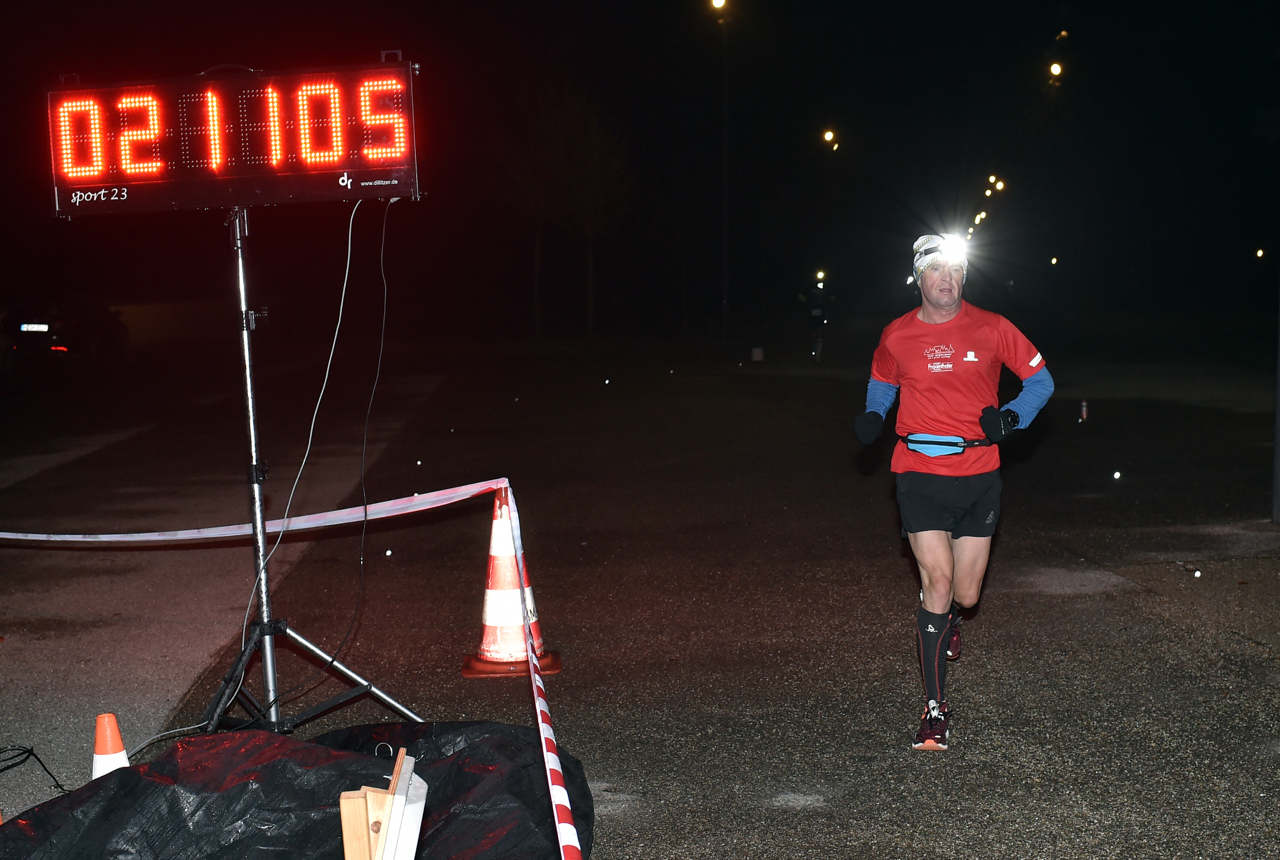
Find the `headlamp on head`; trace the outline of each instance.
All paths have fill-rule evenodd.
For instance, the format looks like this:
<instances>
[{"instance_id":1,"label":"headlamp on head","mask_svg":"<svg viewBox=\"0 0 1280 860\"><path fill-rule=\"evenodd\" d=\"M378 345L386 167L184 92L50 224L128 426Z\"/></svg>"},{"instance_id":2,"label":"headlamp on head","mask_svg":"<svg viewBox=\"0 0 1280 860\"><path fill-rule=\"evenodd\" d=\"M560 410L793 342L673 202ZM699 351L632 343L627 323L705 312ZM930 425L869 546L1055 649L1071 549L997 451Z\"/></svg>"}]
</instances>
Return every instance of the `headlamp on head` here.
<instances>
[{"instance_id":1,"label":"headlamp on head","mask_svg":"<svg viewBox=\"0 0 1280 860\"><path fill-rule=\"evenodd\" d=\"M965 240L955 234L945 233L939 235L923 235L913 244L914 258L913 268L915 278L918 282L924 269L939 259L960 264L967 280L967 261Z\"/></svg>"}]
</instances>

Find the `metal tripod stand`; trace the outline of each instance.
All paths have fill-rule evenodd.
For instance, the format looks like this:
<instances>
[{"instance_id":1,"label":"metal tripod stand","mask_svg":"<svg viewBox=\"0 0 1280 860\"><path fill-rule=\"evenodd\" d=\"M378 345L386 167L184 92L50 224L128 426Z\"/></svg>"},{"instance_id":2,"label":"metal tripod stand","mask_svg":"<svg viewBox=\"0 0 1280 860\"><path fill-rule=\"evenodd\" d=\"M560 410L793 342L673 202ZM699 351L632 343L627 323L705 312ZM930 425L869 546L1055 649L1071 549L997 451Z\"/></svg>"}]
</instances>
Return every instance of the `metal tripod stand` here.
<instances>
[{"instance_id":1,"label":"metal tripod stand","mask_svg":"<svg viewBox=\"0 0 1280 860\"><path fill-rule=\"evenodd\" d=\"M252 624L239 656L224 678L202 720L206 732L215 731L222 723L233 728L253 724L276 732L290 732L299 725L367 693L408 720L424 723L422 718L325 652L286 624L285 620L271 617L262 490L267 471L259 456L256 404L253 381L250 338L258 314L248 309L243 247L248 231L246 209L236 207L231 210L227 223L231 230L231 242L236 258L241 324L241 340L251 461L249 475L252 503L252 525L256 579L255 586L259 612L258 620ZM326 663L324 668L350 680L355 686L291 718L281 718L276 672L275 636L283 635L313 657ZM242 685L243 674L255 650L261 654L265 703L259 703ZM252 716L248 721L229 721L224 714L235 700Z\"/></svg>"}]
</instances>

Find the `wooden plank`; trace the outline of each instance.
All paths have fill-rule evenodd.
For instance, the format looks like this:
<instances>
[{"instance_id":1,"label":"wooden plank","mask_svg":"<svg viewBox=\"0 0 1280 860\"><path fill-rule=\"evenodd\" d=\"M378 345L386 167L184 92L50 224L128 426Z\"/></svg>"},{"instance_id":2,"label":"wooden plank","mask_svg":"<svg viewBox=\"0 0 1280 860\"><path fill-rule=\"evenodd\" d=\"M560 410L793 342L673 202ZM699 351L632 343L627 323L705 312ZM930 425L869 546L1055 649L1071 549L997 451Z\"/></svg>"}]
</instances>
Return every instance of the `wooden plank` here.
<instances>
[{"instance_id":1,"label":"wooden plank","mask_svg":"<svg viewBox=\"0 0 1280 860\"><path fill-rule=\"evenodd\" d=\"M389 794L395 794L403 770L407 752L407 749L402 747L398 751L394 766L390 784L388 790Z\"/></svg>"},{"instance_id":2,"label":"wooden plank","mask_svg":"<svg viewBox=\"0 0 1280 860\"><path fill-rule=\"evenodd\" d=\"M340 810L344 860L372 860L370 849L370 836L367 800L365 789L343 792L340 796Z\"/></svg>"},{"instance_id":3,"label":"wooden plank","mask_svg":"<svg viewBox=\"0 0 1280 860\"><path fill-rule=\"evenodd\" d=\"M407 750L403 747L398 751L388 790L364 786L358 791L343 792L340 797L344 860L382 860L387 844L391 841L393 855L398 839L390 834L398 831L399 818L403 816L404 801L412 775L413 758L407 758Z\"/></svg>"},{"instance_id":4,"label":"wooden plank","mask_svg":"<svg viewBox=\"0 0 1280 860\"><path fill-rule=\"evenodd\" d=\"M368 828L370 851L370 860L381 860L381 854L385 840L392 802L392 795L385 789L365 788L368 820Z\"/></svg>"}]
</instances>

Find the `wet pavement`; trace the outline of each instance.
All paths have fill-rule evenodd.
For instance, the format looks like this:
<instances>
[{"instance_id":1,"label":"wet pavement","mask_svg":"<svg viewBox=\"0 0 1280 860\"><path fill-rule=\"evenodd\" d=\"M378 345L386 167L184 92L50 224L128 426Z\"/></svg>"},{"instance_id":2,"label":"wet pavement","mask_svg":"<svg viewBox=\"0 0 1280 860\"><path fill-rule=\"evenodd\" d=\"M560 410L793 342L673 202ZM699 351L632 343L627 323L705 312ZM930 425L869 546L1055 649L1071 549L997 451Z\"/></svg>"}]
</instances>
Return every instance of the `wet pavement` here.
<instances>
[{"instance_id":1,"label":"wet pavement","mask_svg":"<svg viewBox=\"0 0 1280 860\"><path fill-rule=\"evenodd\" d=\"M506 475L513 482L545 636L566 667L547 684L560 744L583 761L596 800L595 858L710 857L1280 857L1280 723L1273 704L1280 690L1280 530L1269 524L1273 379L1248 370L1052 365L1060 390L1033 427L1005 446L1005 509L983 598L949 678L954 738L946 754L910 750L921 707L912 633L918 583L898 525L886 444L860 449L850 432L865 391L866 370L775 359L755 364L733 352L641 348L554 355L495 350L449 355L400 352L393 372L433 391L403 389L385 419L399 422L367 476L369 499L378 501ZM453 508L370 525L361 576L358 527L295 544L296 558L276 575L275 612L323 647L334 649L357 618L342 659L428 719L534 720L526 683L461 679L458 667L478 644L491 502L485 497ZM0 649L69 648L58 663L75 660L77 611L60 581L162 595L144 620L101 627L125 654L152 649L148 625L184 617L184 579L156 574L159 554L1 552ZM70 787L85 781L93 713L141 703L138 721L178 728L198 718L238 644L248 546L195 550L191 562L227 596L190 642L192 656L168 677L118 664L120 703L69 692L57 706L84 726L64 729L59 777ZM0 529L56 518L53 507L32 506L55 478L69 488L92 475L98 500L66 512L76 522L100 521L106 474L85 470L112 451L126 470L128 440L0 488ZM23 685L35 705L0 704L0 743L29 743L60 669L29 660ZM240 474L234 409L224 411L225 437L207 440L229 463L212 473L175 453L167 462L173 483L216 474L232 498ZM140 505L119 514L140 529L213 524L191 494L153 512ZM33 762L0 775L0 804L8 815L47 781ZM282 653L281 686L303 685L288 712L340 689L335 681L312 689L310 662ZM300 729L302 738L342 724L392 718L365 700ZM150 433L174 435L191 416L161 410ZM349 459L354 418L343 416L332 454ZM333 483L336 505L358 503L358 493ZM294 441L305 420L276 431Z\"/></svg>"}]
</instances>

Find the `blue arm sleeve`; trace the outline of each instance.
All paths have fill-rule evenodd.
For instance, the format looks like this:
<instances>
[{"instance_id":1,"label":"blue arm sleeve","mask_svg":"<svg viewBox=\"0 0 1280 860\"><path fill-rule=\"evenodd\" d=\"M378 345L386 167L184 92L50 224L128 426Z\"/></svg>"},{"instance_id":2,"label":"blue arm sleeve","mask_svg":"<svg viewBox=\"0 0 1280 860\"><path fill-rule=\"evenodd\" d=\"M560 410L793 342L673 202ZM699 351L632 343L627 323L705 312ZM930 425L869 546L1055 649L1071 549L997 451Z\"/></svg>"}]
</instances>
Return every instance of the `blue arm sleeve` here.
<instances>
[{"instance_id":1,"label":"blue arm sleeve","mask_svg":"<svg viewBox=\"0 0 1280 860\"><path fill-rule=\"evenodd\" d=\"M883 418L896 399L898 386L871 378L868 383L866 403L866 410L877 412Z\"/></svg>"},{"instance_id":2,"label":"blue arm sleeve","mask_svg":"<svg viewBox=\"0 0 1280 860\"><path fill-rule=\"evenodd\" d=\"M1012 409L1019 416L1018 429L1023 429L1029 426L1039 412L1047 402L1054 390L1054 382L1046 366L1024 380L1022 390L1016 398L1000 409Z\"/></svg>"}]
</instances>

